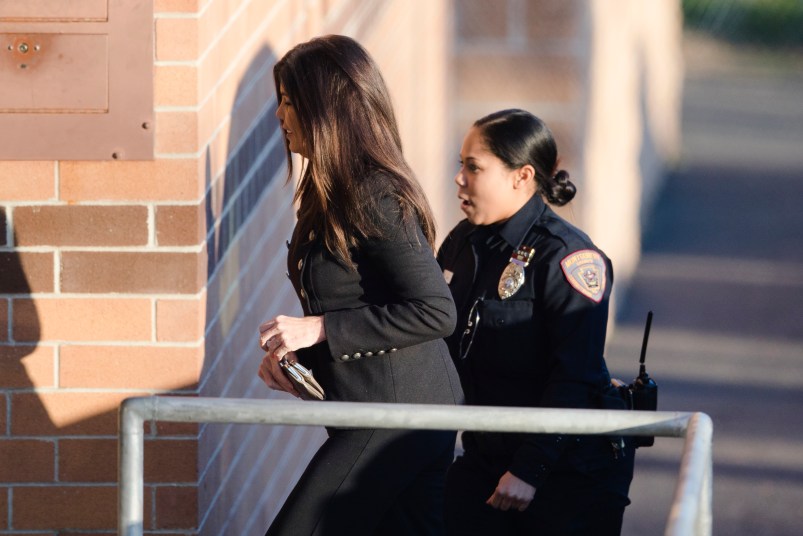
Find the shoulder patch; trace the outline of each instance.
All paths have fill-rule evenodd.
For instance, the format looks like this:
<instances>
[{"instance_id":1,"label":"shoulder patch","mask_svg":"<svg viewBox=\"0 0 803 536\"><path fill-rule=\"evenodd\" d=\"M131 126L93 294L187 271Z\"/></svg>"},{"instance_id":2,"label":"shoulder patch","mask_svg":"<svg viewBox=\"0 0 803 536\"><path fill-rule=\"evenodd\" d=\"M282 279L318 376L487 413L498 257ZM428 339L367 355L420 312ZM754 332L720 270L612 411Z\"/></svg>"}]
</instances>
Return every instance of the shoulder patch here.
<instances>
[{"instance_id":1,"label":"shoulder patch","mask_svg":"<svg viewBox=\"0 0 803 536\"><path fill-rule=\"evenodd\" d=\"M607 280L606 273L606 264L601 254L595 250L586 249L575 252L565 257L560 264L565 277L569 283L576 291L597 303L601 301L604 295Z\"/></svg>"}]
</instances>

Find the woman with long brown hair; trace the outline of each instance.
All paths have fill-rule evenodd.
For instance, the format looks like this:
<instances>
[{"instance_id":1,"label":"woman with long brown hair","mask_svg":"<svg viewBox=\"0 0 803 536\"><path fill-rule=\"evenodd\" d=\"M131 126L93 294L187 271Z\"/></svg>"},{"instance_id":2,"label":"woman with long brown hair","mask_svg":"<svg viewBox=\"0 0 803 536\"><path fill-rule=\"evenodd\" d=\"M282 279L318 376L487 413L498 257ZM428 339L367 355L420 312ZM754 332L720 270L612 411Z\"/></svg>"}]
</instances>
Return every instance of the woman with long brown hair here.
<instances>
[{"instance_id":1,"label":"woman with long brown hair","mask_svg":"<svg viewBox=\"0 0 803 536\"><path fill-rule=\"evenodd\" d=\"M346 36L326 36L295 46L273 67L279 105L276 113L285 134L290 173L292 169L291 152L303 156L303 166L295 197L298 219L288 250L288 271L305 313L302 318L279 315L260 326L260 345L266 352L259 368L259 376L271 388L298 394L279 368L281 358L291 358L312 369L328 400L345 401L456 404L462 401L461 387L443 338L453 331L456 319L453 300L433 254L434 224L425 196L405 160L389 95L377 66L361 46ZM454 432L330 428L324 442L268 531L269 535L345 534L422 535L443 533L442 498L445 474L454 454Z\"/></svg>"}]
</instances>

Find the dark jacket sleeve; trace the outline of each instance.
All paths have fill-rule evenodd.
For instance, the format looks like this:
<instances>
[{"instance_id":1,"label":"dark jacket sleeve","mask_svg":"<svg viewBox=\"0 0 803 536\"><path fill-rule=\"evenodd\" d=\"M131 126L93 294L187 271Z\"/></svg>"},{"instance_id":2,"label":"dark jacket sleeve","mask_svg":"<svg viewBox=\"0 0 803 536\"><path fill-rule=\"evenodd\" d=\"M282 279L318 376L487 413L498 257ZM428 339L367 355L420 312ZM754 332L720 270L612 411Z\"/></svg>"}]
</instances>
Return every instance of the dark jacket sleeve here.
<instances>
[{"instance_id":1,"label":"dark jacket sleeve","mask_svg":"<svg viewBox=\"0 0 803 536\"><path fill-rule=\"evenodd\" d=\"M450 335L455 328L456 314L453 300L434 255L418 223L404 219L397 201L389 197L382 200L381 237L367 239L361 244L359 253L382 278L385 284L386 303L326 312L324 321L329 348L333 359L343 355L351 355L360 348L399 349Z\"/></svg>"},{"instance_id":2,"label":"dark jacket sleeve","mask_svg":"<svg viewBox=\"0 0 803 536\"><path fill-rule=\"evenodd\" d=\"M606 261L607 267L605 296L598 304L572 288L561 270L558 259L547 267L543 315L547 320L550 372L540 403L541 407L572 408L594 408L596 391L607 376L603 358L608 312L608 302L612 280L611 264ZM552 466L575 438L558 435L531 435L516 452L510 470L516 476L537 487L543 482Z\"/></svg>"}]
</instances>

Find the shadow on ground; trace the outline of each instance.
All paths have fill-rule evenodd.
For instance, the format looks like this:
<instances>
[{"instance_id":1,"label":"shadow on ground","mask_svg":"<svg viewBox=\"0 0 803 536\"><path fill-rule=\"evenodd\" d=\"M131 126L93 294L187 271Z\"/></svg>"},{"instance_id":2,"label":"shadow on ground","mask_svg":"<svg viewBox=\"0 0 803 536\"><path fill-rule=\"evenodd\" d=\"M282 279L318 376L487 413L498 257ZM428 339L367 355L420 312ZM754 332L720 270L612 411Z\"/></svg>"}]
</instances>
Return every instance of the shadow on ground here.
<instances>
[{"instance_id":1,"label":"shadow on ground","mask_svg":"<svg viewBox=\"0 0 803 536\"><path fill-rule=\"evenodd\" d=\"M684 145L682 166L669 177L643 235L643 256L628 294L618 313L617 326L608 346L608 359L613 375L629 380L635 373L647 310L655 311L647 367L660 386L659 410L704 411L714 420L714 534L733 536L800 535L800 506L803 502L803 371L803 246L800 230L803 226L803 91L803 73L792 71L758 72L741 62L730 71L721 65L711 69L697 63L688 71L684 100ZM640 449L623 535L663 534L678 474L682 440L661 438L652 449Z\"/></svg>"}]
</instances>

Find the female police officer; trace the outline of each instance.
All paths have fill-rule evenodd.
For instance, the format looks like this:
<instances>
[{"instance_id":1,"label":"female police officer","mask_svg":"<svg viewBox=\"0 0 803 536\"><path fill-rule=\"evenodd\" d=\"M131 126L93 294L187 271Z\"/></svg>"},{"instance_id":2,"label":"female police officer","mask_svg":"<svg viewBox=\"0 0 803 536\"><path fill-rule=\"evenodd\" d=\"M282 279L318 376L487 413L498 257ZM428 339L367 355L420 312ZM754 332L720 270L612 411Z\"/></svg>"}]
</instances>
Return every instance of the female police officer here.
<instances>
[{"instance_id":1,"label":"female police officer","mask_svg":"<svg viewBox=\"0 0 803 536\"><path fill-rule=\"evenodd\" d=\"M557 148L551 133L543 121L523 110L504 110L479 119L466 134L461 151L461 168L455 179L465 219L450 232L437 256L458 308L458 327L448 341L469 405L583 408L599 408L610 379L603 357L609 301L613 279L611 263L585 234L554 213L544 201L560 206L570 202L576 191L566 171L557 169ZM464 454L455 461L447 476L446 501L447 530L452 535L596 535L619 534L633 468L633 448L601 436L522 435L524 434L463 433Z\"/></svg>"}]
</instances>

